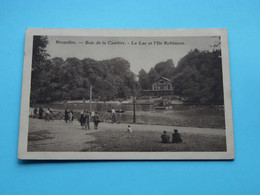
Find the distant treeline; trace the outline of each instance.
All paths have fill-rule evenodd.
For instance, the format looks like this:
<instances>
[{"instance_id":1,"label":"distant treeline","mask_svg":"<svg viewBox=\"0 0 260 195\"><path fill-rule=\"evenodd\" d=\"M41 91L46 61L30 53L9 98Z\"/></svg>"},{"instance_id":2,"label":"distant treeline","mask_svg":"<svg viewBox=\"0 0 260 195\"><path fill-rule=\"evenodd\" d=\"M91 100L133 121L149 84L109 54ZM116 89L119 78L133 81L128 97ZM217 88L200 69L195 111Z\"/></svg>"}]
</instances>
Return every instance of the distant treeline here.
<instances>
[{"instance_id":1,"label":"distant treeline","mask_svg":"<svg viewBox=\"0 0 260 195\"><path fill-rule=\"evenodd\" d=\"M81 60L77 58L68 58L65 60L57 57L50 59L46 49L48 42L47 36L34 36L33 49L31 89L31 103L43 103L64 100L68 100L89 99L90 91L90 85L93 85L93 98L104 101L125 99L133 95L138 95L138 91L142 90L151 89L151 85L157 78L161 76L169 78L172 82L175 94L185 98L189 102L203 104L223 104L222 72L221 63L221 52L218 50L212 52L200 51L196 49L191 51L179 61L176 68L171 59L157 64L147 73L142 69L139 73L137 82L135 74L131 72L129 62L122 58L117 58L99 61L88 58Z\"/></svg>"},{"instance_id":2,"label":"distant treeline","mask_svg":"<svg viewBox=\"0 0 260 195\"><path fill-rule=\"evenodd\" d=\"M151 89L151 84L160 76L166 77L171 80L174 90L174 94L180 96L184 98L186 102L201 104L224 104L223 94L222 67L221 50L215 50L211 52L207 51L200 51L196 49L191 51L179 61L179 62L176 68L171 59L157 64L147 73L142 69L139 73L139 81L140 85L143 90Z\"/></svg>"}]
</instances>

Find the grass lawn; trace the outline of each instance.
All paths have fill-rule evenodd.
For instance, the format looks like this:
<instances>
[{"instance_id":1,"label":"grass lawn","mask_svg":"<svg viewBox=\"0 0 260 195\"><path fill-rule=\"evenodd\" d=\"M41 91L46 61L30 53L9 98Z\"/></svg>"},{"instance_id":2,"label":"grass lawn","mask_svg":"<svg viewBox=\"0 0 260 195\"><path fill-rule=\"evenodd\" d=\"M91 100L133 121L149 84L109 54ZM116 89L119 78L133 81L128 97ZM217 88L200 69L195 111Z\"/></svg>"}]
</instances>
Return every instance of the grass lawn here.
<instances>
[{"instance_id":1,"label":"grass lawn","mask_svg":"<svg viewBox=\"0 0 260 195\"><path fill-rule=\"evenodd\" d=\"M138 131L133 133L111 130L112 131L96 131L93 135L96 139L90 142L91 146L90 148L86 148L81 151L85 151L102 151L144 151L150 152L157 151L226 151L226 141L225 136L217 135L191 134L193 133L182 133L181 135L183 142L178 144L170 143L161 143L161 133L152 131L150 132L148 131L144 132ZM171 141L171 136L169 133L170 139Z\"/></svg>"}]
</instances>

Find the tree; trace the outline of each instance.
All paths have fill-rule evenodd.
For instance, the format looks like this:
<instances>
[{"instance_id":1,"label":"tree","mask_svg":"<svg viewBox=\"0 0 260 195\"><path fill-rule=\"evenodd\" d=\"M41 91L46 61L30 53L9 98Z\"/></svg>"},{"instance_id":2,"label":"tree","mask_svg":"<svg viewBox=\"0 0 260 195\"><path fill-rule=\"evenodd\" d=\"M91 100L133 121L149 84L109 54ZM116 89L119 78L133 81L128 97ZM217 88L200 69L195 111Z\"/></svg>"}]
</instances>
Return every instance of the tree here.
<instances>
[{"instance_id":1,"label":"tree","mask_svg":"<svg viewBox=\"0 0 260 195\"><path fill-rule=\"evenodd\" d=\"M173 76L173 85L175 94L177 94L185 97L188 102L196 103L201 104L224 104L223 90L222 71L221 54L221 50L216 50L211 52L207 51L200 51L196 49L191 51L179 61L178 65L175 70Z\"/></svg>"},{"instance_id":2,"label":"tree","mask_svg":"<svg viewBox=\"0 0 260 195\"><path fill-rule=\"evenodd\" d=\"M148 76L150 84L149 89L151 89L152 83L153 83L157 80L155 79L158 79L160 76L154 68L151 68L148 74Z\"/></svg>"},{"instance_id":3,"label":"tree","mask_svg":"<svg viewBox=\"0 0 260 195\"><path fill-rule=\"evenodd\" d=\"M47 59L47 57L50 55L46 52L46 48L48 44L48 37L46 36L34 36L33 39L33 49L32 66L32 70L33 72L39 70L41 70L42 66Z\"/></svg>"},{"instance_id":4,"label":"tree","mask_svg":"<svg viewBox=\"0 0 260 195\"><path fill-rule=\"evenodd\" d=\"M30 101L33 102L38 101L40 94L39 94L41 90L38 89L41 88L42 85L40 77L42 77L42 72L45 71L45 66L47 59L47 57L50 55L46 52L46 48L48 44L48 40L47 36L34 36L33 39L33 45L32 64L31 83L31 94Z\"/></svg>"},{"instance_id":5,"label":"tree","mask_svg":"<svg viewBox=\"0 0 260 195\"><path fill-rule=\"evenodd\" d=\"M46 59L41 62L41 69L37 78L40 81L36 88L33 89L34 98L35 102L42 103L68 99L89 99L89 93L90 85L93 85L93 90L94 98L98 98L104 101L115 99L125 99L134 94L137 86L138 86L135 76L130 70L130 66L129 62L122 58L115 58L107 60L97 61L93 59L87 58L80 60L77 58L67 58L65 61L61 58L56 57L51 59Z\"/></svg>"},{"instance_id":6,"label":"tree","mask_svg":"<svg viewBox=\"0 0 260 195\"><path fill-rule=\"evenodd\" d=\"M149 89L150 84L148 75L145 70L141 69L139 72L138 78L139 76L139 82L142 90L146 90Z\"/></svg>"},{"instance_id":7,"label":"tree","mask_svg":"<svg viewBox=\"0 0 260 195\"><path fill-rule=\"evenodd\" d=\"M159 76L164 76L162 77L170 78L172 76L174 69L174 64L172 60L173 59L169 59L169 60L162 62L159 63L155 65L154 69L155 69Z\"/></svg>"}]
</instances>

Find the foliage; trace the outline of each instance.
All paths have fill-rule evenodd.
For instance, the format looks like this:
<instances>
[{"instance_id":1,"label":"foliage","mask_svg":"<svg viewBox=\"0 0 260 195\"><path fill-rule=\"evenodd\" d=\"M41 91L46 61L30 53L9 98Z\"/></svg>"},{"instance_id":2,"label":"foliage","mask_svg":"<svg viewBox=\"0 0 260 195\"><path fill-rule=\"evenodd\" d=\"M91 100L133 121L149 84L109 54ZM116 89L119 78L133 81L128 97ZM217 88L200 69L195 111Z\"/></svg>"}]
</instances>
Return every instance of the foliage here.
<instances>
[{"instance_id":1,"label":"foliage","mask_svg":"<svg viewBox=\"0 0 260 195\"><path fill-rule=\"evenodd\" d=\"M206 51L200 51L196 49L191 51L180 60L176 68L174 66L172 60L168 60L157 64L147 73L142 69L139 73L139 80L142 90L151 89L152 84L155 80L161 76L165 77L171 80L174 90L174 94L180 96L184 98L186 102L198 104L224 104L223 95L222 66L221 61L221 54L220 50L213 50L212 52Z\"/></svg>"},{"instance_id":2,"label":"foliage","mask_svg":"<svg viewBox=\"0 0 260 195\"><path fill-rule=\"evenodd\" d=\"M161 62L157 64L156 64L154 68L159 75L164 77L169 78L171 77L174 71L174 64L172 60L170 59L164 62Z\"/></svg>"},{"instance_id":3,"label":"foliage","mask_svg":"<svg viewBox=\"0 0 260 195\"><path fill-rule=\"evenodd\" d=\"M221 58L221 54L220 50L216 50L211 52L207 51L200 51L196 49L191 51L179 61L178 65L175 70L172 79L175 94L180 95L184 97L186 101L191 102L202 104L224 104L223 95L222 67Z\"/></svg>"},{"instance_id":4,"label":"foliage","mask_svg":"<svg viewBox=\"0 0 260 195\"><path fill-rule=\"evenodd\" d=\"M150 88L150 82L149 77L145 70L141 69L139 72L139 81L141 88L141 89L146 90Z\"/></svg>"},{"instance_id":5,"label":"foliage","mask_svg":"<svg viewBox=\"0 0 260 195\"><path fill-rule=\"evenodd\" d=\"M129 62L122 58L116 58L102 61L98 61L88 58L81 60L74 58L67 58L65 61L61 58L56 57L51 59L47 59L47 55L45 52L45 48L48 42L46 37L39 37L34 44L34 48L33 60L35 63L32 67L36 67L32 73L31 103L38 102L36 103L41 103L64 100L89 99L90 89L91 84L93 87L93 98L104 101L116 99L125 99L130 96L132 96L138 86L135 76L130 70L130 66ZM37 70L37 74L33 73Z\"/></svg>"},{"instance_id":6,"label":"foliage","mask_svg":"<svg viewBox=\"0 0 260 195\"><path fill-rule=\"evenodd\" d=\"M188 102L199 104L223 104L223 88L222 73L221 54L220 50L206 51L192 50L180 60L175 69L172 59L156 64L147 74L142 68L139 73L139 82L136 81L135 74L131 72L129 62L122 58L116 58L99 61L88 58L82 60L75 58L67 58L65 61L61 58L56 57L49 60L46 50L48 39L46 36L34 36L33 49L32 69L31 90L31 103L35 102L40 103L63 100L89 99L90 90L90 86L93 85L93 98L105 101L117 99L120 100L125 99L133 95L138 96L138 91L150 89L153 82L161 76L168 78L173 82L174 94L183 97Z\"/></svg>"},{"instance_id":7,"label":"foliage","mask_svg":"<svg viewBox=\"0 0 260 195\"><path fill-rule=\"evenodd\" d=\"M169 60L156 64L153 68L152 67L148 73L146 73L142 68L141 71L139 73L139 82L142 90L144 90L151 89L152 83L153 83L161 76L168 78L171 78L173 74L174 70L174 65L172 60L170 58Z\"/></svg>"}]
</instances>

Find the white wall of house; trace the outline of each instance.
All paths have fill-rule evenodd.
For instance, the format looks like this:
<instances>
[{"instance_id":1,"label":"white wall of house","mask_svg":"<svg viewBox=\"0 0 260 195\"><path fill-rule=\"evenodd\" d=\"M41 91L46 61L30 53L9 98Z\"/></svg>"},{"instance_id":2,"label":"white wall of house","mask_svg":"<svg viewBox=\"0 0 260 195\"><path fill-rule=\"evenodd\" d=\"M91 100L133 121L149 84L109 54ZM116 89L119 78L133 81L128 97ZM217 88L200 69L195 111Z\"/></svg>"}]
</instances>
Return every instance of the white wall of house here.
<instances>
[{"instance_id":1,"label":"white wall of house","mask_svg":"<svg viewBox=\"0 0 260 195\"><path fill-rule=\"evenodd\" d=\"M157 91L165 91L170 90L168 91L172 90L172 86L171 82L166 79L161 78L159 79L155 82L152 84L152 90Z\"/></svg>"}]
</instances>

